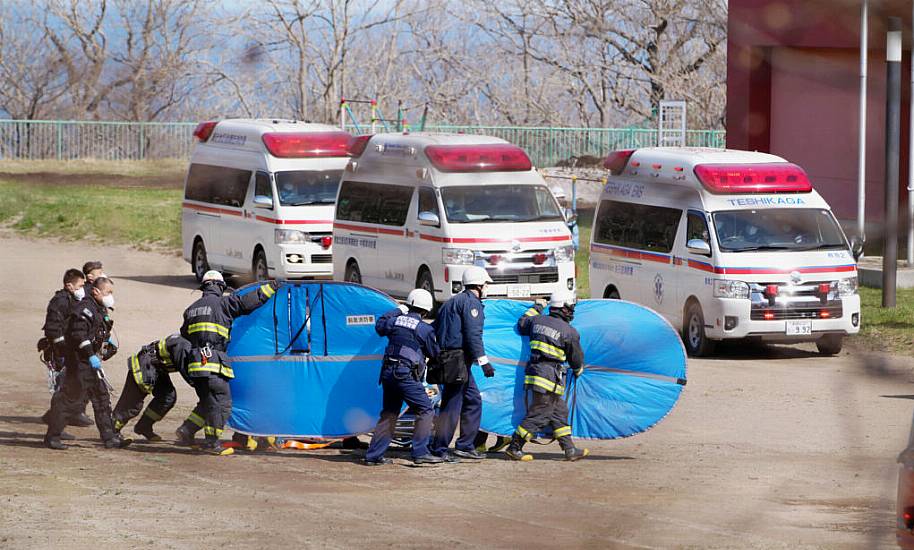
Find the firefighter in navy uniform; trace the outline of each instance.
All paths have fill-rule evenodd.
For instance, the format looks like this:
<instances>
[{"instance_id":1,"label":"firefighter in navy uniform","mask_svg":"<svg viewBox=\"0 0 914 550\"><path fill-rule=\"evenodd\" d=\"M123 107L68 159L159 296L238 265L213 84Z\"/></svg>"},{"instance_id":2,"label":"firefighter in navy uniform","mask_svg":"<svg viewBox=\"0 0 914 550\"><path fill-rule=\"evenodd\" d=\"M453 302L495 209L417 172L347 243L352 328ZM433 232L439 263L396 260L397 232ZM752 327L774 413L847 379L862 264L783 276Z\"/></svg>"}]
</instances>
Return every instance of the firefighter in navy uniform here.
<instances>
[{"instance_id":1,"label":"firefighter in navy uniform","mask_svg":"<svg viewBox=\"0 0 914 550\"><path fill-rule=\"evenodd\" d=\"M191 350L191 344L178 333L143 346L136 354L129 357L127 361L127 374L123 389L113 412L114 428L119 432L132 419L142 412L146 396L151 394L153 398L132 430L152 442L157 442L163 439L153 431L153 424L163 418L172 408L176 402L177 394L175 387L170 378L170 374L179 371L186 372L186 362Z\"/></svg>"},{"instance_id":2,"label":"firefighter in navy uniform","mask_svg":"<svg viewBox=\"0 0 914 550\"><path fill-rule=\"evenodd\" d=\"M530 357L525 372L525 388L531 396L525 417L517 428L505 453L508 459L524 461L532 460L533 456L523 452L524 445L545 427L551 426L553 435L564 451L566 460L575 461L588 455L590 450L576 448L571 436L571 427L568 423L569 411L564 397L567 363L578 378L584 371L584 360L579 334L570 324L573 317L576 300L573 292L561 290L552 294L549 301L549 315L543 316L544 303L540 301L525 312L517 324L520 334L529 337Z\"/></svg>"},{"instance_id":3,"label":"firefighter in navy uniform","mask_svg":"<svg viewBox=\"0 0 914 550\"><path fill-rule=\"evenodd\" d=\"M472 266L466 269L461 277L464 291L451 298L440 308L434 324L439 345L443 349L438 362L447 362L450 354L457 356L465 369L465 383L443 383L441 403L435 425L435 429L430 452L451 462L460 461L458 457L477 460L485 457L475 449L482 411L482 398L472 374L471 367L473 363L478 363L486 377L494 376L495 370L485 354L482 336L484 320L484 307L480 299L485 297L487 284L493 281L482 267ZM452 454L447 450L460 422L460 433Z\"/></svg>"},{"instance_id":4,"label":"firefighter in navy uniform","mask_svg":"<svg viewBox=\"0 0 914 550\"><path fill-rule=\"evenodd\" d=\"M113 425L108 387L101 370L102 361L110 357L117 348L111 345L110 327L106 311L114 305L113 283L109 278L99 277L95 282L88 294L84 299L75 304L68 317L64 334L66 346L66 372L61 390L54 395L49 416L48 429L44 439L45 445L53 449L65 449L59 438L67 422L68 416L78 411L87 395L92 404L96 425L106 448L116 448L128 446L131 440L125 440L114 430Z\"/></svg>"},{"instance_id":5,"label":"firefighter in navy uniform","mask_svg":"<svg viewBox=\"0 0 914 550\"><path fill-rule=\"evenodd\" d=\"M74 305L85 297L86 288L84 275L80 270L73 268L66 271L63 278L63 287L54 294L47 306L45 323L43 327L44 338L39 341L38 348L43 354L49 369L53 369L54 385L49 389L54 393L59 391L63 378L61 372L65 365L66 348L64 332L67 318ZM78 426L89 426L93 422L81 411L80 411L68 419L68 424ZM47 424L50 418L50 409L41 418ZM61 439L74 439L70 434L62 432Z\"/></svg>"},{"instance_id":6,"label":"firefighter in navy uniform","mask_svg":"<svg viewBox=\"0 0 914 550\"><path fill-rule=\"evenodd\" d=\"M428 445L433 419L433 407L423 384L427 357L436 358L440 351L436 341L434 328L423 322L423 317L433 309L434 303L432 296L426 289L415 289L407 296L407 304L386 313L377 320L375 327L377 334L388 337L388 344L383 357L379 381L383 388L383 405L381 415L365 456L365 465L380 465L392 462L383 456L391 442L396 422L405 401L415 415L415 425L412 438L411 454L414 464L438 464L445 460L428 452Z\"/></svg>"},{"instance_id":7,"label":"firefighter in navy uniform","mask_svg":"<svg viewBox=\"0 0 914 550\"><path fill-rule=\"evenodd\" d=\"M232 322L237 317L250 313L263 304L273 296L281 284L274 280L263 284L256 290L243 295L233 294L224 297L226 285L222 276L218 271L209 271L204 275L201 286L204 295L185 310L180 334L192 344L186 374L194 387L199 400L193 412L176 431L178 445L193 445L195 432L203 428L206 441L202 449L214 454L227 455L234 451L230 448L223 449L220 440L224 426L231 413L231 394L229 381L234 375L226 353Z\"/></svg>"}]
</instances>

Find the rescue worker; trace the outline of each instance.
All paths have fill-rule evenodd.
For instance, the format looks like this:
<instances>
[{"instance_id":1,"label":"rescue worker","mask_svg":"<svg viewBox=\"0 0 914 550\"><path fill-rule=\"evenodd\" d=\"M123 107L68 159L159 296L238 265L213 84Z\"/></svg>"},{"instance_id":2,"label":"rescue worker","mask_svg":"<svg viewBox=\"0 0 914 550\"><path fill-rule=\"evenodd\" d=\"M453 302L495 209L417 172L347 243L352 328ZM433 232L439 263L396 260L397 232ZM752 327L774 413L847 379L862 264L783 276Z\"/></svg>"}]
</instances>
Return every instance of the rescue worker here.
<instances>
[{"instance_id":1,"label":"rescue worker","mask_svg":"<svg viewBox=\"0 0 914 550\"><path fill-rule=\"evenodd\" d=\"M67 448L61 443L60 436L66 424L68 415L81 406L87 395L92 404L96 425L106 448L121 448L130 444L130 440L125 440L114 430L108 385L101 370L103 360L114 354L108 344L110 340L110 326L106 321L107 309L114 306L113 282L105 277L98 277L86 297L75 304L68 317L64 333L66 346L66 372L62 387L53 397L47 432L44 439L45 445L52 449L61 450Z\"/></svg>"},{"instance_id":2,"label":"rescue worker","mask_svg":"<svg viewBox=\"0 0 914 550\"><path fill-rule=\"evenodd\" d=\"M113 412L114 428L119 433L125 425L142 411L146 396L151 394L153 398L132 430L151 442L157 442L163 439L153 431L153 424L163 418L172 408L176 402L177 394L175 387L170 378L171 373L181 371L186 373L186 362L192 345L179 334L173 334L167 337L150 343L144 346L127 360L127 373L125 383Z\"/></svg>"},{"instance_id":3,"label":"rescue worker","mask_svg":"<svg viewBox=\"0 0 914 550\"><path fill-rule=\"evenodd\" d=\"M566 460L575 461L588 455L590 450L576 448L572 439L568 408L564 397L567 363L573 369L575 377L581 377L584 369L584 359L578 332L570 324L573 318L576 301L574 293L565 289L552 293L549 302L549 313L546 317L541 314L545 306L544 300L538 300L534 306L527 310L517 323L519 334L529 337L530 357L525 372L525 389L530 397L525 417L515 431L511 443L505 453L508 460L531 461L533 456L523 452L524 445L545 427L551 426L553 435L564 451Z\"/></svg>"},{"instance_id":4,"label":"rescue worker","mask_svg":"<svg viewBox=\"0 0 914 550\"><path fill-rule=\"evenodd\" d=\"M426 358L436 358L440 351L435 338L435 331L431 326L423 322L423 318L433 309L434 303L432 296L426 289L415 289L409 293L406 303L386 313L377 320L375 327L377 334L388 337L388 344L383 357L379 381L383 388L382 411L365 456L365 465L380 465L392 463L384 455L391 442L396 424L405 400L416 417L412 438L411 455L415 464L436 464L444 462L443 458L429 453L428 446L433 419L433 406L427 394L423 383L426 367Z\"/></svg>"},{"instance_id":5,"label":"rescue worker","mask_svg":"<svg viewBox=\"0 0 914 550\"><path fill-rule=\"evenodd\" d=\"M43 327L44 337L38 344L39 349L49 358L48 364L54 371L54 385L50 390L55 393L60 390L65 364L66 348L64 332L67 318L74 305L85 297L85 276L80 270L73 268L66 271L63 278L63 288L57 291L48 303L45 322ZM84 408L76 414L68 418L67 424L84 427L91 425L92 421L84 414ZM60 438L66 440L74 439L72 435L62 431ZM47 424L50 418L50 408L41 418Z\"/></svg>"},{"instance_id":6,"label":"rescue worker","mask_svg":"<svg viewBox=\"0 0 914 550\"><path fill-rule=\"evenodd\" d=\"M482 336L484 320L484 307L481 301L486 295L487 284L493 281L483 267L469 266L462 275L463 290L440 307L434 326L438 343L442 351L438 359L439 363L448 361L454 355L466 370L464 383L442 383L441 401L430 452L451 462L459 462L459 457L476 460L484 458L483 454L476 450L474 443L479 430L482 408L482 400L470 367L477 362L486 377L494 376L495 370L486 356ZM460 422L460 433L452 454L448 449Z\"/></svg>"},{"instance_id":7,"label":"rescue worker","mask_svg":"<svg viewBox=\"0 0 914 550\"><path fill-rule=\"evenodd\" d=\"M572 235L572 243L576 252L579 248L579 231L577 217L573 209L569 207L566 193L562 187L556 186L551 189L553 195L561 208L562 213L565 218L567 226Z\"/></svg>"},{"instance_id":8,"label":"rescue worker","mask_svg":"<svg viewBox=\"0 0 914 550\"><path fill-rule=\"evenodd\" d=\"M97 278L100 277L106 276L103 271L103 264L99 261L89 261L84 264L82 270L86 280L86 285L92 285Z\"/></svg>"},{"instance_id":9,"label":"rescue worker","mask_svg":"<svg viewBox=\"0 0 914 550\"><path fill-rule=\"evenodd\" d=\"M223 448L220 441L224 426L231 413L231 394L229 381L234 375L225 351L229 340L232 321L237 317L251 313L273 296L280 283L273 281L263 284L255 291L243 295L235 294L224 296L226 285L220 272L211 270L205 273L200 288L204 295L188 307L183 314L184 321L179 333L192 344L186 373L198 396L198 403L192 413L176 431L178 445L193 445L195 432L203 428L206 440L202 450L213 454L226 455L234 453L232 448Z\"/></svg>"}]
</instances>

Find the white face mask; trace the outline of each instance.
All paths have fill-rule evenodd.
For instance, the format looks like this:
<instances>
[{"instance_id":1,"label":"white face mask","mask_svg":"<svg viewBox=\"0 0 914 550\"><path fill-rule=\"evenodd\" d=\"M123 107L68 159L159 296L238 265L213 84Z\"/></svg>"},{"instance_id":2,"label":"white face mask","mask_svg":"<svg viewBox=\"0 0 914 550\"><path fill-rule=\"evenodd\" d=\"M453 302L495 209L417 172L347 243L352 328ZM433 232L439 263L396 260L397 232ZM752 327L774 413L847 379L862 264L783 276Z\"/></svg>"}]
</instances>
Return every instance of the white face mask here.
<instances>
[{"instance_id":1,"label":"white face mask","mask_svg":"<svg viewBox=\"0 0 914 550\"><path fill-rule=\"evenodd\" d=\"M115 304L115 299L113 295L110 294L105 296L102 299L102 305L107 308L113 308Z\"/></svg>"},{"instance_id":2,"label":"white face mask","mask_svg":"<svg viewBox=\"0 0 914 550\"><path fill-rule=\"evenodd\" d=\"M72 294L77 301L78 301L82 300L85 296L85 287L81 287L72 292Z\"/></svg>"}]
</instances>

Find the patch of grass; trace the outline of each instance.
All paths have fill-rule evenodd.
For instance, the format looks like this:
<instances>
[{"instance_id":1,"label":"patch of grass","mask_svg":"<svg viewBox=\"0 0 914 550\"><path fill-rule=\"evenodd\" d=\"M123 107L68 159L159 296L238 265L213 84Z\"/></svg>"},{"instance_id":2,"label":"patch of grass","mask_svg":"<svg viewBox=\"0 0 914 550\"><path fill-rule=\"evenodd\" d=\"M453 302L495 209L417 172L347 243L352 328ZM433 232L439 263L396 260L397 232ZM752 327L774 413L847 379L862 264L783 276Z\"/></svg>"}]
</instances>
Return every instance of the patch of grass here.
<instances>
[{"instance_id":1,"label":"patch of grass","mask_svg":"<svg viewBox=\"0 0 914 550\"><path fill-rule=\"evenodd\" d=\"M7 181L0 181L0 223L10 224L16 230L29 235L74 240L84 239L131 245L143 248L165 248L173 252L181 249L181 190L170 189L120 188L96 186L25 186Z\"/></svg>"},{"instance_id":2,"label":"patch of grass","mask_svg":"<svg viewBox=\"0 0 914 550\"><path fill-rule=\"evenodd\" d=\"M896 308L881 308L882 289L860 287L861 303L861 331L854 341L856 345L865 349L898 353L909 353L914 352L914 289L900 289L896 292Z\"/></svg>"},{"instance_id":3,"label":"patch of grass","mask_svg":"<svg viewBox=\"0 0 914 550\"><path fill-rule=\"evenodd\" d=\"M575 261L577 269L577 294L579 298L586 298L590 297L589 276L590 238L595 210L591 209L582 209L578 211L579 248L575 256Z\"/></svg>"},{"instance_id":4,"label":"patch of grass","mask_svg":"<svg viewBox=\"0 0 914 550\"><path fill-rule=\"evenodd\" d=\"M139 161L112 161L85 159L68 161L46 160L35 160L27 161L5 160L0 161L0 173L21 174L46 173L63 174L96 174L140 177L159 176L173 176L182 180L187 168L187 159L166 159Z\"/></svg>"}]
</instances>

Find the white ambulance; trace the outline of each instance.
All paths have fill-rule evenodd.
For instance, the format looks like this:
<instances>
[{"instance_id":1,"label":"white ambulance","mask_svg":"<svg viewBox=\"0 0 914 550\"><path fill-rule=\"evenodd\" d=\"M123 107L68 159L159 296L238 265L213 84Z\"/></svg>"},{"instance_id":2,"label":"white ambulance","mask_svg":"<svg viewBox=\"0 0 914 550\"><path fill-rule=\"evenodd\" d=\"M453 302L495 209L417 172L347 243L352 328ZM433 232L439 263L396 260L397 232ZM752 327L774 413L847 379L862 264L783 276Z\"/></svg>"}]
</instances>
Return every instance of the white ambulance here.
<instances>
[{"instance_id":1,"label":"white ambulance","mask_svg":"<svg viewBox=\"0 0 914 550\"><path fill-rule=\"evenodd\" d=\"M182 218L183 258L189 262L198 281L209 268L233 274L251 274L257 279L331 277L332 273L332 228L333 206L341 174L347 163L350 135L332 126L291 121L233 119L200 123L194 133L197 140L186 179Z\"/></svg>"},{"instance_id":2,"label":"white ambulance","mask_svg":"<svg viewBox=\"0 0 914 550\"><path fill-rule=\"evenodd\" d=\"M482 136L419 133L360 136L351 153L353 157L343 176L338 196L333 231L335 251L333 261L335 279L362 283L401 297L417 286L429 290L439 303L460 292L462 272L471 264L485 268L493 280L488 289L489 296L524 298L550 295L555 289L575 289L574 247L561 208L523 150L503 140Z\"/></svg>"},{"instance_id":3,"label":"white ambulance","mask_svg":"<svg viewBox=\"0 0 914 550\"><path fill-rule=\"evenodd\" d=\"M650 148L613 152L604 163L611 173L597 208L591 236L589 272L592 296L629 300L653 308L682 330L683 340L690 355L711 354L715 341L748 337L773 342L815 341L821 354L839 353L844 336L860 331L860 307L856 263L862 248L853 240L849 243L825 200L812 187L805 170L776 156L755 152L690 148Z\"/></svg>"}]
</instances>

